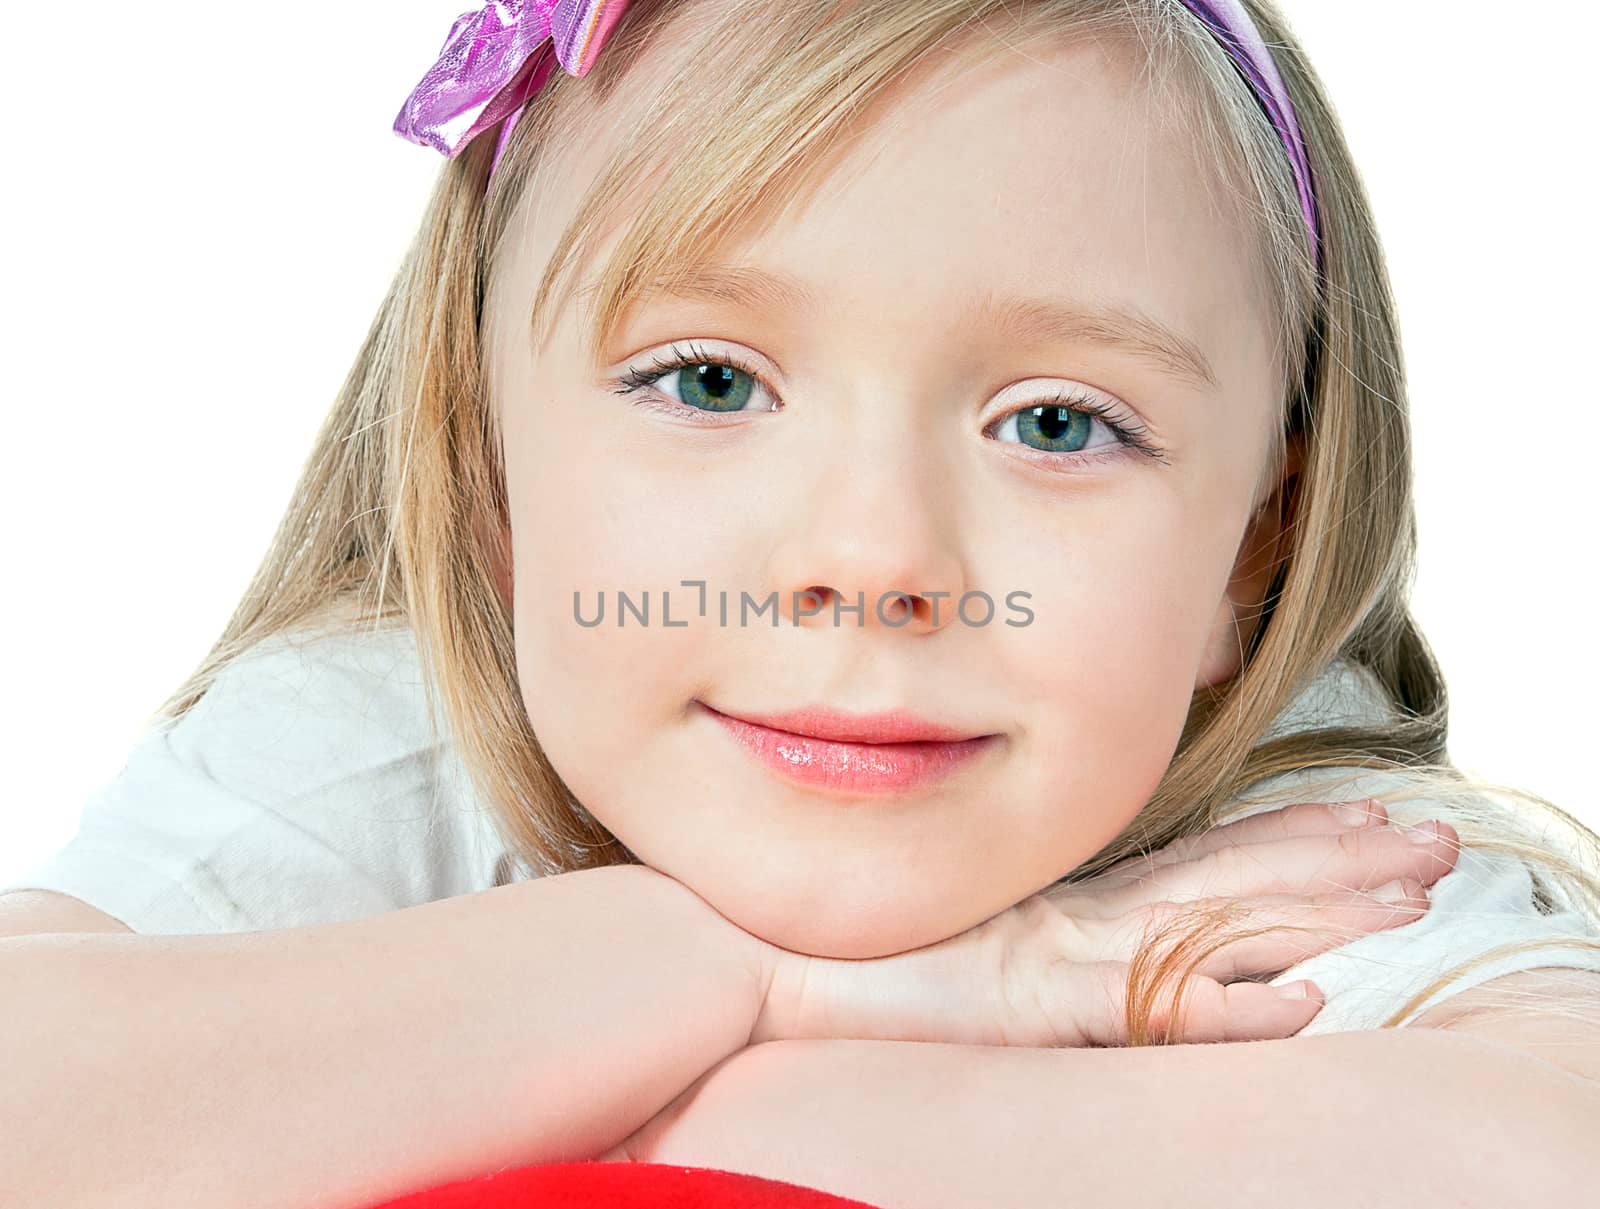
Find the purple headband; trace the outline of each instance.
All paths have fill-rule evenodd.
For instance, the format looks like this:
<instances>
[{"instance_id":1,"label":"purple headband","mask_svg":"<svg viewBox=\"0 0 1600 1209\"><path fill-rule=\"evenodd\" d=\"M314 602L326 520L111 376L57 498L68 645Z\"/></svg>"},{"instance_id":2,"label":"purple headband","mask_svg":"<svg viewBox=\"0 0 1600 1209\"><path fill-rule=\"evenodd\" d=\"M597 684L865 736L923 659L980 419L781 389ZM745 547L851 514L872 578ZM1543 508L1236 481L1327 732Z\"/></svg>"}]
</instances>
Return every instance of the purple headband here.
<instances>
[{"instance_id":1,"label":"purple headband","mask_svg":"<svg viewBox=\"0 0 1600 1209\"><path fill-rule=\"evenodd\" d=\"M524 104L539 91L557 62L572 77L586 76L627 6L628 0L501 0L457 17L436 61L405 101L392 127L401 137L453 157L478 134L501 123L490 171L491 177ZM1293 105L1267 46L1241 0L1183 0L1230 54L1272 121L1290 159L1313 252L1320 266L1320 235L1311 174Z\"/></svg>"}]
</instances>

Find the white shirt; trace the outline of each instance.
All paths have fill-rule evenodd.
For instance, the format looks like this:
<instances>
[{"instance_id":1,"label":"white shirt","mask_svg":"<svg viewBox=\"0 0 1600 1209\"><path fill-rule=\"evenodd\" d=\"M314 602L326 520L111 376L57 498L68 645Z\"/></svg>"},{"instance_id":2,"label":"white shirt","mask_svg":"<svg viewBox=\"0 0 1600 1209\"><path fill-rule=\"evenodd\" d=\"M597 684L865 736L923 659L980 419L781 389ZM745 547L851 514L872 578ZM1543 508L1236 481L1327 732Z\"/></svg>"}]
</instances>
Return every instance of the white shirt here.
<instances>
[{"instance_id":1,"label":"white shirt","mask_svg":"<svg viewBox=\"0 0 1600 1209\"><path fill-rule=\"evenodd\" d=\"M1 889L42 888L72 895L146 934L207 933L303 926L368 916L531 877L514 861L448 739L431 733L413 631L392 627L312 637L279 635L227 665L208 691L176 724L146 732L120 773L85 802L76 834L65 846ZM1463 849L1453 870L1429 888L1431 906L1416 922L1364 935L1298 963L1269 980L1276 986L1309 977L1325 992L1325 1004L1300 1035L1375 1028L1437 974L1508 941L1578 932L1600 940L1600 933L1574 910L1540 914L1527 867L1511 857ZM1375 716L1382 692L1363 669L1337 663L1287 710L1270 733ZM1495 976L1543 965L1600 969L1600 954L1554 944L1477 967L1417 1008L1418 1012ZM1325 789L1309 794L1310 774L1290 773L1269 783L1226 815L1225 822L1298 801L1331 800ZM1366 797L1392 784L1387 773L1351 770L1338 799ZM1433 816L1425 800L1391 804L1394 821L1419 822Z\"/></svg>"},{"instance_id":2,"label":"white shirt","mask_svg":"<svg viewBox=\"0 0 1600 1209\"><path fill-rule=\"evenodd\" d=\"M386 630L314 637L280 635L258 645L225 667L208 691L174 726L146 731L115 778L92 794L82 808L77 833L66 845L1 889L49 888L75 896L143 933L202 933L279 928L354 919L513 881L491 815L475 796L452 746L430 733L417 652L409 628Z\"/></svg>"}]
</instances>

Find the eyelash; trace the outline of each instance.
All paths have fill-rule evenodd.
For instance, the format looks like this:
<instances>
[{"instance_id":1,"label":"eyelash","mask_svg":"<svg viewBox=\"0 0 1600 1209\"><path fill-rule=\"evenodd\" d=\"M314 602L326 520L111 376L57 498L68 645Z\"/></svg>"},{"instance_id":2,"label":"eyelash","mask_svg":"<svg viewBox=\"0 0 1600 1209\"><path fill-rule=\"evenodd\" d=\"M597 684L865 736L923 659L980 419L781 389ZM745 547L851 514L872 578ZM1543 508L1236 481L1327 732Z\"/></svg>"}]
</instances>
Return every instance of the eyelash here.
<instances>
[{"instance_id":1,"label":"eyelash","mask_svg":"<svg viewBox=\"0 0 1600 1209\"><path fill-rule=\"evenodd\" d=\"M1034 408L1055 406L1085 413L1099 420L1124 449L1166 463L1164 451L1149 438L1148 431L1141 423L1126 417L1120 417L1099 401L1085 394L1066 391L1006 413L995 424L1002 423L1011 416ZM748 374L776 399L776 393L757 369L732 354L708 354L689 345L687 353L674 344L668 357L654 356L650 369L631 367L614 381L614 393L625 396L644 390L678 369L701 365L725 366ZM634 405L678 416L685 412L695 413L697 423L717 424L710 413L670 399L661 401L642 398L634 401ZM1070 461L1101 460L1110 447L1071 454L1058 454L1018 445L1034 455L1053 460L1065 457Z\"/></svg>"}]
</instances>

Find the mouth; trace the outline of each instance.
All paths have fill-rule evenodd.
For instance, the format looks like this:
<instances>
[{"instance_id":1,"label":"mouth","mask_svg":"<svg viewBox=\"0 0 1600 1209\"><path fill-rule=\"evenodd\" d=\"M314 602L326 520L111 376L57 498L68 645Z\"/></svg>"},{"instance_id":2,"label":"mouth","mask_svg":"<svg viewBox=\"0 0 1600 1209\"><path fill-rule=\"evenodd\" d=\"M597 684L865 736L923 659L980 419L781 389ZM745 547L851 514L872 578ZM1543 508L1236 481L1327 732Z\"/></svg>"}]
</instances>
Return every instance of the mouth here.
<instances>
[{"instance_id":1,"label":"mouth","mask_svg":"<svg viewBox=\"0 0 1600 1209\"><path fill-rule=\"evenodd\" d=\"M977 734L938 724L906 711L860 715L818 707L775 714L730 715L698 702L742 748L770 771L806 788L856 796L900 794L929 787L960 771L1001 741L998 733Z\"/></svg>"}]
</instances>

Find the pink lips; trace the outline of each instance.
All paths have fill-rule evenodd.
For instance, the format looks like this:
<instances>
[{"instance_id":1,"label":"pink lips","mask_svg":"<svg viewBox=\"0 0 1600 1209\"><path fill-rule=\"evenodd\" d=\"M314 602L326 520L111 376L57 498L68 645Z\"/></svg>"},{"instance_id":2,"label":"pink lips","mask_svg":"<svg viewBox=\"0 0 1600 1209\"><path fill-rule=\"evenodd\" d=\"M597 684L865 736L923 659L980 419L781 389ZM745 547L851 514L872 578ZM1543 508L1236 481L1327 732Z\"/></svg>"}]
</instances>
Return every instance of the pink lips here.
<instances>
[{"instance_id":1,"label":"pink lips","mask_svg":"<svg viewBox=\"0 0 1600 1209\"><path fill-rule=\"evenodd\" d=\"M707 710L738 742L771 769L807 787L858 795L901 793L931 785L969 763L1001 738L998 734L973 735L930 723L906 711L857 716L819 707L776 714L731 716L706 706Z\"/></svg>"}]
</instances>

